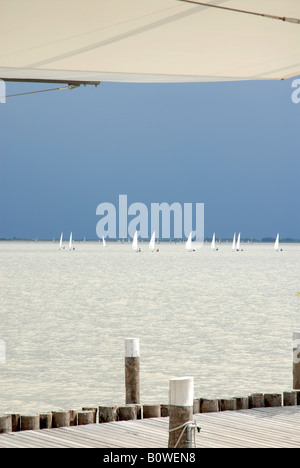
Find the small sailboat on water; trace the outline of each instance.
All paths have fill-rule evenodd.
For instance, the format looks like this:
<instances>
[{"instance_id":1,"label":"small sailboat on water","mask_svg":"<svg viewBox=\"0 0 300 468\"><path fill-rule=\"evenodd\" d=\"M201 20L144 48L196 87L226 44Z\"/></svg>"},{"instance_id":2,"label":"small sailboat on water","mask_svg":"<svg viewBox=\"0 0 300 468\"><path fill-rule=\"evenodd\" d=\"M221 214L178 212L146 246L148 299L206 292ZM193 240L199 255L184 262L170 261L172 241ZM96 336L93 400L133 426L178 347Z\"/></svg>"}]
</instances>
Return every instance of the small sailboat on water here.
<instances>
[{"instance_id":1,"label":"small sailboat on water","mask_svg":"<svg viewBox=\"0 0 300 468\"><path fill-rule=\"evenodd\" d=\"M235 251L236 249L236 234L234 233L233 241L232 246L232 251Z\"/></svg>"},{"instance_id":2,"label":"small sailboat on water","mask_svg":"<svg viewBox=\"0 0 300 468\"><path fill-rule=\"evenodd\" d=\"M63 248L63 233L61 233L59 246L59 250L61 250L65 248L64 246Z\"/></svg>"},{"instance_id":3,"label":"small sailboat on water","mask_svg":"<svg viewBox=\"0 0 300 468\"><path fill-rule=\"evenodd\" d=\"M103 247L107 247L106 241L105 240L103 235L102 238Z\"/></svg>"},{"instance_id":4,"label":"small sailboat on water","mask_svg":"<svg viewBox=\"0 0 300 468\"><path fill-rule=\"evenodd\" d=\"M188 239L185 245L186 250L191 251L195 251L192 246L192 233L191 231L188 237Z\"/></svg>"},{"instance_id":5,"label":"small sailboat on water","mask_svg":"<svg viewBox=\"0 0 300 468\"><path fill-rule=\"evenodd\" d=\"M155 230L152 234L151 239L149 245L149 249L153 251L155 250Z\"/></svg>"},{"instance_id":6,"label":"small sailboat on water","mask_svg":"<svg viewBox=\"0 0 300 468\"><path fill-rule=\"evenodd\" d=\"M136 230L133 238L132 247L133 251L134 249L136 252L140 252L141 250L138 246L138 234Z\"/></svg>"},{"instance_id":7,"label":"small sailboat on water","mask_svg":"<svg viewBox=\"0 0 300 468\"><path fill-rule=\"evenodd\" d=\"M274 250L278 252L279 250L279 232L276 237L275 243L274 246Z\"/></svg>"},{"instance_id":8,"label":"small sailboat on water","mask_svg":"<svg viewBox=\"0 0 300 468\"><path fill-rule=\"evenodd\" d=\"M242 250L240 248L240 238L241 236L239 232L236 246L236 250L238 251Z\"/></svg>"},{"instance_id":9,"label":"small sailboat on water","mask_svg":"<svg viewBox=\"0 0 300 468\"><path fill-rule=\"evenodd\" d=\"M211 250L214 251L218 251L218 248L216 248L215 234L214 232L211 244Z\"/></svg>"},{"instance_id":10,"label":"small sailboat on water","mask_svg":"<svg viewBox=\"0 0 300 468\"><path fill-rule=\"evenodd\" d=\"M74 246L73 248L73 243L72 232L70 233L69 244L69 250L75 250Z\"/></svg>"}]
</instances>

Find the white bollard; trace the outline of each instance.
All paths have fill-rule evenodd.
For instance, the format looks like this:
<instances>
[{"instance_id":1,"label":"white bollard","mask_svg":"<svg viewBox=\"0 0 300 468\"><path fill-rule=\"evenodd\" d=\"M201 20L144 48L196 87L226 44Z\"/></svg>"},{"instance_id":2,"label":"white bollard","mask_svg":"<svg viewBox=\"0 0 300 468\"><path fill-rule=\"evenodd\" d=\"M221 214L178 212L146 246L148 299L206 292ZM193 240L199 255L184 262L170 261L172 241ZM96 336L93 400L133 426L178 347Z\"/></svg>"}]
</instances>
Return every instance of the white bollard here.
<instances>
[{"instance_id":1,"label":"white bollard","mask_svg":"<svg viewBox=\"0 0 300 468\"><path fill-rule=\"evenodd\" d=\"M191 430L190 430L193 425L194 384L194 377L183 377L181 378L171 379L169 383L169 439L168 448L191 448L191 443L190 436Z\"/></svg>"}]
</instances>

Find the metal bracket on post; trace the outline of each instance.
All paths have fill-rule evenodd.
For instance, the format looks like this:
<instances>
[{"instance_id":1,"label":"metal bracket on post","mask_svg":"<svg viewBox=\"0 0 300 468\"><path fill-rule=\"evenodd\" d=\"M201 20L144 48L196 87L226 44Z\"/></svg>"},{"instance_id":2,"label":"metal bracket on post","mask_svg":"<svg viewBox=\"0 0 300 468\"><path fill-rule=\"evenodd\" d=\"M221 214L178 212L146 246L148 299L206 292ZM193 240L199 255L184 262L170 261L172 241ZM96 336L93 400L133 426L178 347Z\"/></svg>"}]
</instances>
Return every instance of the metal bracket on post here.
<instances>
[{"instance_id":1,"label":"metal bracket on post","mask_svg":"<svg viewBox=\"0 0 300 468\"><path fill-rule=\"evenodd\" d=\"M192 448L192 444L191 435L192 430L197 430L198 434L199 432L200 434L201 428L195 421L187 426L187 438L186 440L187 448Z\"/></svg>"}]
</instances>

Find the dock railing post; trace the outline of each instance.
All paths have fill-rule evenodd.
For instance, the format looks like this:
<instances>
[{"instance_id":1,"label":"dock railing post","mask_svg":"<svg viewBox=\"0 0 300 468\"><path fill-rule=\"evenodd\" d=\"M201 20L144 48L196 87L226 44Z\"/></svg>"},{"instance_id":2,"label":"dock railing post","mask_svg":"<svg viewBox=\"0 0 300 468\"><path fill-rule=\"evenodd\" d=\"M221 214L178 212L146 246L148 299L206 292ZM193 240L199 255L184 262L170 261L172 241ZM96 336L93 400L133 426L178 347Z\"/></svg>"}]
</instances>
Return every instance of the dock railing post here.
<instances>
[{"instance_id":1,"label":"dock railing post","mask_svg":"<svg viewBox=\"0 0 300 468\"><path fill-rule=\"evenodd\" d=\"M140 404L140 353L139 338L126 338L125 341L125 382L126 398L125 400L126 404Z\"/></svg>"},{"instance_id":2,"label":"dock railing post","mask_svg":"<svg viewBox=\"0 0 300 468\"><path fill-rule=\"evenodd\" d=\"M194 385L194 377L183 377L181 378L170 379L169 386L169 437L168 448L190 448L190 442L188 439L189 432L189 427L193 422Z\"/></svg>"},{"instance_id":3,"label":"dock railing post","mask_svg":"<svg viewBox=\"0 0 300 468\"><path fill-rule=\"evenodd\" d=\"M293 389L296 390L300 390L300 331L295 331L293 334Z\"/></svg>"}]
</instances>

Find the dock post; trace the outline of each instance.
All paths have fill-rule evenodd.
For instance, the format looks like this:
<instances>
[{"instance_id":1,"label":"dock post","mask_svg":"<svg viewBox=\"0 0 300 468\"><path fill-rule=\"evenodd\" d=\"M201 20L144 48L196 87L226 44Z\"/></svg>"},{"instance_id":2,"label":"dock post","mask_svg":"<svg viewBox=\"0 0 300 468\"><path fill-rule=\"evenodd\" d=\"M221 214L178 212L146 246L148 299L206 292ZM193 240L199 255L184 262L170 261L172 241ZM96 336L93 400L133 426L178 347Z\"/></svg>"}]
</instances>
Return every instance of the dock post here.
<instances>
[{"instance_id":1,"label":"dock post","mask_svg":"<svg viewBox=\"0 0 300 468\"><path fill-rule=\"evenodd\" d=\"M54 428L70 426L70 412L68 411L53 411L52 414L52 427Z\"/></svg>"},{"instance_id":2,"label":"dock post","mask_svg":"<svg viewBox=\"0 0 300 468\"><path fill-rule=\"evenodd\" d=\"M297 406L297 392L295 391L291 391L293 392L283 392L283 406Z\"/></svg>"},{"instance_id":3,"label":"dock post","mask_svg":"<svg viewBox=\"0 0 300 468\"><path fill-rule=\"evenodd\" d=\"M20 431L20 414L11 414L12 422L12 431L15 432Z\"/></svg>"},{"instance_id":4,"label":"dock post","mask_svg":"<svg viewBox=\"0 0 300 468\"><path fill-rule=\"evenodd\" d=\"M249 396L249 408L251 409L256 408L260 408L265 407L264 393L254 393Z\"/></svg>"},{"instance_id":5,"label":"dock post","mask_svg":"<svg viewBox=\"0 0 300 468\"><path fill-rule=\"evenodd\" d=\"M193 377L184 377L180 378L170 379L169 386L169 437L168 448L190 448L190 444L187 440L188 429L188 425L193 423L194 384L194 380Z\"/></svg>"},{"instance_id":6,"label":"dock post","mask_svg":"<svg viewBox=\"0 0 300 468\"><path fill-rule=\"evenodd\" d=\"M161 417L168 417L169 415L169 404L161 404Z\"/></svg>"},{"instance_id":7,"label":"dock post","mask_svg":"<svg viewBox=\"0 0 300 468\"><path fill-rule=\"evenodd\" d=\"M20 425L21 431L30 430L39 430L40 428L40 419L39 414L36 414L32 415L21 415L21 421Z\"/></svg>"},{"instance_id":8,"label":"dock post","mask_svg":"<svg viewBox=\"0 0 300 468\"><path fill-rule=\"evenodd\" d=\"M235 397L236 403L236 410L238 411L246 409L249 409L249 397Z\"/></svg>"},{"instance_id":9,"label":"dock post","mask_svg":"<svg viewBox=\"0 0 300 468\"><path fill-rule=\"evenodd\" d=\"M12 416L9 414L3 414L5 415L0 415L0 434L10 432L12 432Z\"/></svg>"},{"instance_id":10,"label":"dock post","mask_svg":"<svg viewBox=\"0 0 300 468\"><path fill-rule=\"evenodd\" d=\"M99 423L104 423L114 421L118 420L117 419L117 411L118 405L113 405L115 406L108 406L110 407L103 406L99 406Z\"/></svg>"},{"instance_id":11,"label":"dock post","mask_svg":"<svg viewBox=\"0 0 300 468\"><path fill-rule=\"evenodd\" d=\"M140 357L139 338L126 338L125 341L125 377L126 399L126 404L140 404Z\"/></svg>"},{"instance_id":12,"label":"dock post","mask_svg":"<svg viewBox=\"0 0 300 468\"><path fill-rule=\"evenodd\" d=\"M94 423L94 411L92 410L88 410L86 411L78 411L78 425L85 425Z\"/></svg>"},{"instance_id":13,"label":"dock post","mask_svg":"<svg viewBox=\"0 0 300 468\"><path fill-rule=\"evenodd\" d=\"M137 405L133 404L128 404L125 406L119 406L117 409L117 415L118 421L122 421L135 420L137 419Z\"/></svg>"},{"instance_id":14,"label":"dock post","mask_svg":"<svg viewBox=\"0 0 300 468\"><path fill-rule=\"evenodd\" d=\"M200 413L206 413L215 412L219 412L220 408L219 401L218 399L206 399L200 398Z\"/></svg>"},{"instance_id":15,"label":"dock post","mask_svg":"<svg viewBox=\"0 0 300 468\"><path fill-rule=\"evenodd\" d=\"M300 331L295 331L293 334L293 389L296 390L300 390Z\"/></svg>"},{"instance_id":16,"label":"dock post","mask_svg":"<svg viewBox=\"0 0 300 468\"><path fill-rule=\"evenodd\" d=\"M76 409L72 409L68 411L69 413L69 425L72 426L77 426L78 424L78 410Z\"/></svg>"},{"instance_id":17,"label":"dock post","mask_svg":"<svg viewBox=\"0 0 300 468\"><path fill-rule=\"evenodd\" d=\"M151 404L147 405L143 405L143 419L150 418L157 418L161 417L161 405L159 404Z\"/></svg>"},{"instance_id":18,"label":"dock post","mask_svg":"<svg viewBox=\"0 0 300 468\"><path fill-rule=\"evenodd\" d=\"M236 411L237 409L237 402L235 398L231 399L220 399L220 411Z\"/></svg>"},{"instance_id":19,"label":"dock post","mask_svg":"<svg viewBox=\"0 0 300 468\"><path fill-rule=\"evenodd\" d=\"M98 412L98 408L96 407L92 407L88 406L90 407L82 407L82 411L93 411L93 423L97 423L98 417L97 418Z\"/></svg>"},{"instance_id":20,"label":"dock post","mask_svg":"<svg viewBox=\"0 0 300 468\"><path fill-rule=\"evenodd\" d=\"M264 395L265 403L265 407L281 407L282 405L282 394L266 394Z\"/></svg>"},{"instance_id":21,"label":"dock post","mask_svg":"<svg viewBox=\"0 0 300 468\"><path fill-rule=\"evenodd\" d=\"M40 419L40 429L47 429L52 427L52 412L48 412L44 413L40 413L39 417Z\"/></svg>"}]
</instances>

